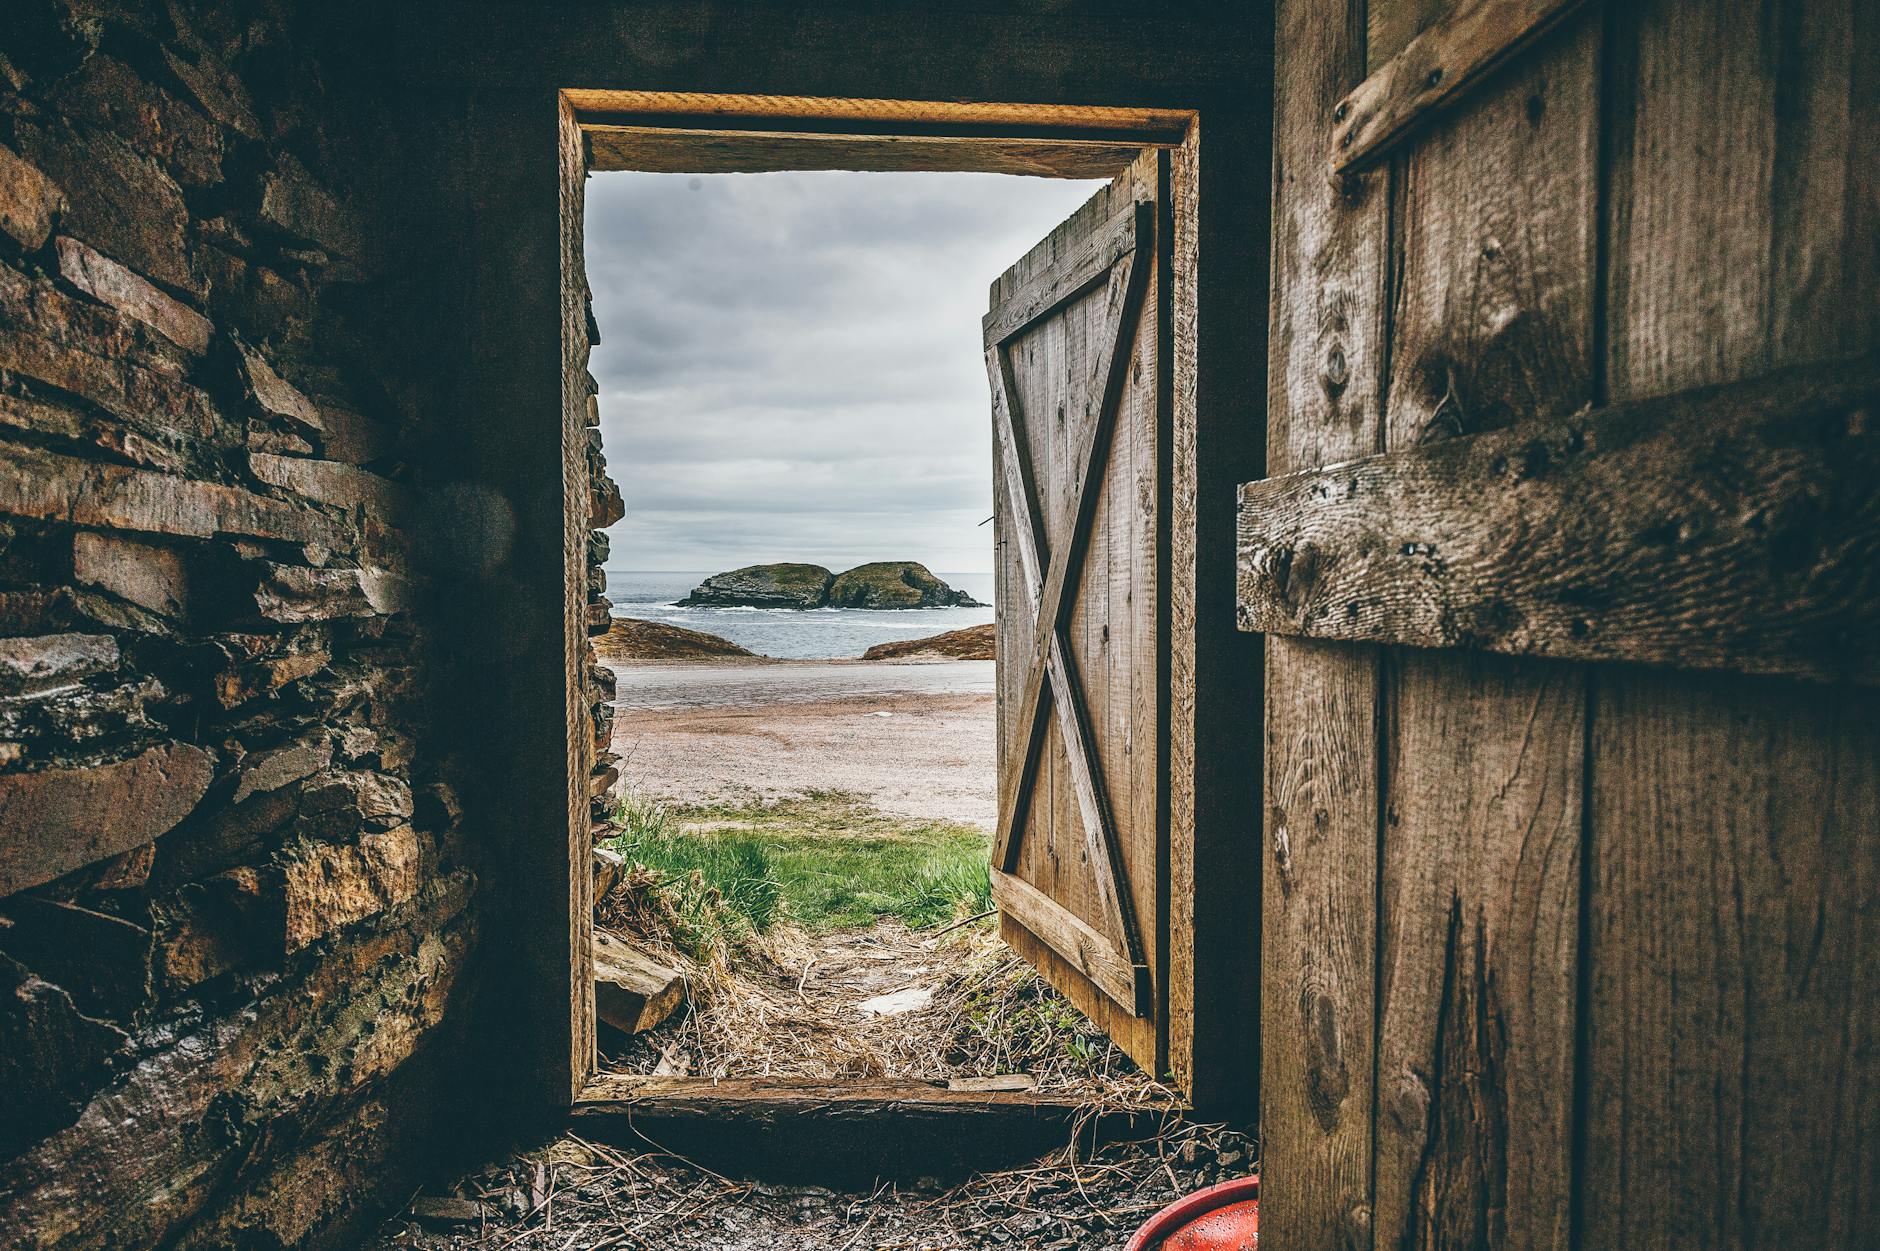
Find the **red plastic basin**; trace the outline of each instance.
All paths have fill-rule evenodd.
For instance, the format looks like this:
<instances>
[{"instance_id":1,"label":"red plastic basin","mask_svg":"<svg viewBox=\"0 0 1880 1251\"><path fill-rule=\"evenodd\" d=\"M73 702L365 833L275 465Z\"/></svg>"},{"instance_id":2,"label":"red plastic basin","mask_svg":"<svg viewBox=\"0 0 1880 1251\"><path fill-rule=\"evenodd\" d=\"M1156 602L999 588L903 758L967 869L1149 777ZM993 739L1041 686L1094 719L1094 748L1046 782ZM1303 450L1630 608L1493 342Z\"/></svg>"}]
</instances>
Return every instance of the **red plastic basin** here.
<instances>
[{"instance_id":1,"label":"red plastic basin","mask_svg":"<svg viewBox=\"0 0 1880 1251\"><path fill-rule=\"evenodd\" d=\"M1258 1175L1222 1182L1184 1197L1155 1214L1132 1237L1124 1251L1256 1251L1258 1242L1258 1199L1259 1179Z\"/></svg>"}]
</instances>

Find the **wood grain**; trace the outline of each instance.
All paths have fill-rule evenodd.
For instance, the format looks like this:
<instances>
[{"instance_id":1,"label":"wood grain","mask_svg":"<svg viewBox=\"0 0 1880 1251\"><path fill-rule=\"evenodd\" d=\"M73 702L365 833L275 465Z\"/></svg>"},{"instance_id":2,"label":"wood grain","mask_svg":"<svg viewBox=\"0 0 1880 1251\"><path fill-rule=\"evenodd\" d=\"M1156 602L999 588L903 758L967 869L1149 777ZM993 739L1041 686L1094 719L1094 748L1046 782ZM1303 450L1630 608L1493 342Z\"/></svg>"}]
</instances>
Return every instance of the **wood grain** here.
<instances>
[{"instance_id":1,"label":"wood grain","mask_svg":"<svg viewBox=\"0 0 1880 1251\"><path fill-rule=\"evenodd\" d=\"M994 868L992 872L992 899L1001 912L1020 924L1101 991L1136 1016L1148 1016L1150 1007L1142 1001L1148 986L1147 968L1133 965L1119 954L1113 941L1078 919L1067 909L1020 878Z\"/></svg>"},{"instance_id":2,"label":"wood grain","mask_svg":"<svg viewBox=\"0 0 1880 1251\"><path fill-rule=\"evenodd\" d=\"M1380 663L1374 649L1268 637L1266 644L1266 801L1262 884L1261 1019L1262 1234L1276 1246L1338 1248L1371 1246L1378 830L1377 723ZM1388 174L1374 173L1333 181L1325 169L1325 127L1334 103L1364 75L1363 8L1284 0L1278 7L1279 78L1274 125L1276 200L1267 413L1269 468L1280 473L1353 458L1379 449L1383 387Z\"/></svg>"},{"instance_id":3,"label":"wood grain","mask_svg":"<svg viewBox=\"0 0 1880 1251\"><path fill-rule=\"evenodd\" d=\"M1579 1223L1583 1245L1609 1247L1867 1246L1880 1224L1880 1063L1873 1008L1880 939L1871 911L1880 865L1880 699L1874 691L1727 675L1613 668L1600 674L1590 760L1592 826L1586 1033L1586 1137ZM1606 364L1615 402L1747 379L1776 368L1880 348L1873 206L1880 201L1873 151L1877 95L1874 6L1851 0L1770 6L1732 1L1708 7L1654 2L1614 11L1609 199L1611 321Z\"/></svg>"},{"instance_id":4,"label":"wood grain","mask_svg":"<svg viewBox=\"0 0 1880 1251\"><path fill-rule=\"evenodd\" d=\"M645 1151L650 1143L736 1176L865 1185L874 1180L954 1179L975 1171L1021 1164L1064 1144L1073 1132L1100 1141L1147 1132L1170 1111L1164 1102L1109 1109L1093 1117L1085 1100L1029 1089L952 1088L947 1082L903 1079L849 1079L837 1082L795 1078L704 1079L607 1074L595 1077L581 1093L572 1114L576 1134Z\"/></svg>"},{"instance_id":5,"label":"wood grain","mask_svg":"<svg viewBox=\"0 0 1880 1251\"><path fill-rule=\"evenodd\" d=\"M1439 109L1453 104L1580 6L1581 0L1461 0L1428 26L1334 107L1329 119L1332 125L1331 164L1338 172L1376 158ZM1385 11L1412 6L1376 5Z\"/></svg>"},{"instance_id":6,"label":"wood grain","mask_svg":"<svg viewBox=\"0 0 1880 1251\"><path fill-rule=\"evenodd\" d=\"M1084 695L1082 717L1092 732L1091 762L1101 773L1115 830L1117 896L1131 902L1140 946L1113 932L1109 941L1124 964L1143 968L1153 983L1146 999L1133 981L1121 1001L1100 990L1069 961L1008 914L1000 924L1007 941L1145 1067L1158 1067L1165 1031L1153 979L1163 928L1156 812L1164 781L1154 728L1138 722L1141 691L1156 680L1142 671L1158 655L1155 560L1160 506L1153 488L1143 493L1139 466L1156 463L1158 409L1153 385L1164 353L1147 311L1119 344L1118 305L1138 281L1145 311L1160 303L1154 264L1138 280L1131 260L1114 266L1102 282L1053 282L1076 268L1091 239L1162 195L1158 153L1150 152L1041 242L993 285L989 325L1015 300L1044 315L1019 323L1005 344L1006 371L1001 377L1037 499L1048 566L1070 545L1081 491L1090 510L1081 570L1065 579L1062 631L1066 674ZM1020 717L1029 688L1027 666L1007 663L1000 668L1001 788L1010 793L1027 748L1021 724L1038 734L1033 782L1000 817L1013 831L1002 864L1096 933L1116 929L1097 880L1112 845L1088 838L1061 713ZM1000 643L1003 656L1030 656L1037 642L1034 613L1024 608L1031 577L1018 535L1026 519L1006 488L994 496L999 558ZM1113 407L1110 452L1089 469L1090 441L1107 398ZM1039 681L1039 703L1054 702L1051 684ZM1056 291L1054 297L1026 299L1025 292ZM1128 286L1118 286L1124 267L1132 269ZM994 463L1002 481L1011 469ZM1105 377L1119 384L1111 397Z\"/></svg>"},{"instance_id":7,"label":"wood grain","mask_svg":"<svg viewBox=\"0 0 1880 1251\"><path fill-rule=\"evenodd\" d=\"M1830 682L1880 683L1880 463L1880 362L1805 367L1738 384L1633 403L1388 454L1246 487L1241 494L1241 611L1242 628L1286 634L1795 676Z\"/></svg>"},{"instance_id":8,"label":"wood grain","mask_svg":"<svg viewBox=\"0 0 1880 1251\"><path fill-rule=\"evenodd\" d=\"M1585 674L1575 667L1479 656L1394 651L1387 666L1380 922L1374 1235L1377 1247L1563 1247L1570 1223ZM1387 446L1412 456L1424 440L1504 425L1514 413L1570 413L1593 398L1598 30L1588 27L1527 57L1422 136L1398 166Z\"/></svg>"}]
</instances>

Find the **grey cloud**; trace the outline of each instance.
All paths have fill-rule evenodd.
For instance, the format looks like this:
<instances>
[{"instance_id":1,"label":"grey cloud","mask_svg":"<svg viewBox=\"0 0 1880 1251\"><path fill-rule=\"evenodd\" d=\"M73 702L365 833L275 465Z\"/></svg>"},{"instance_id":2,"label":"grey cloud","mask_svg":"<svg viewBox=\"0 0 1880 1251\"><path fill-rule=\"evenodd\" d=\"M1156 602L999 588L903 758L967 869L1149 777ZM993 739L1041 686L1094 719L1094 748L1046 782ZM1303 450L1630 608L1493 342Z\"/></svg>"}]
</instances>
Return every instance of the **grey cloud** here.
<instances>
[{"instance_id":1,"label":"grey cloud","mask_svg":"<svg viewBox=\"0 0 1880 1251\"><path fill-rule=\"evenodd\" d=\"M805 559L833 565L906 556L949 570L984 570L991 564L991 484L989 416L978 329L990 281L1094 191L1095 184L968 175L814 173L710 176L603 174L587 185L587 258L603 340L591 366L600 382L605 449L630 511L612 531L616 568L717 568L764 559Z\"/></svg>"}]
</instances>

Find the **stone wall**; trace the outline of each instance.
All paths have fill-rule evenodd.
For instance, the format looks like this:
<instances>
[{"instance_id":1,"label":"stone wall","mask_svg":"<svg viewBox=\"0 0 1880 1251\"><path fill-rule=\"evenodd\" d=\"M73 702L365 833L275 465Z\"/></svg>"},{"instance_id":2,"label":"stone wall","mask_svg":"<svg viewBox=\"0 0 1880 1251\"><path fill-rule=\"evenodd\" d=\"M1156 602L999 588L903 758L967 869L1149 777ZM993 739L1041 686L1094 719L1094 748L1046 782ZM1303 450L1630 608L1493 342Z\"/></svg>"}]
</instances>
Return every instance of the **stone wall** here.
<instances>
[{"instance_id":1,"label":"stone wall","mask_svg":"<svg viewBox=\"0 0 1880 1251\"><path fill-rule=\"evenodd\" d=\"M281 1245L342 1242L423 1166L436 1119L430 1084L452 1052L441 1026L462 1001L476 932L475 882L445 737L423 733L430 701L424 527L413 520L434 409L422 353L404 352L385 308L411 304L387 188L396 145L341 7L11 0L0 36L0 1162L0 1243L8 1246Z\"/></svg>"}]
</instances>

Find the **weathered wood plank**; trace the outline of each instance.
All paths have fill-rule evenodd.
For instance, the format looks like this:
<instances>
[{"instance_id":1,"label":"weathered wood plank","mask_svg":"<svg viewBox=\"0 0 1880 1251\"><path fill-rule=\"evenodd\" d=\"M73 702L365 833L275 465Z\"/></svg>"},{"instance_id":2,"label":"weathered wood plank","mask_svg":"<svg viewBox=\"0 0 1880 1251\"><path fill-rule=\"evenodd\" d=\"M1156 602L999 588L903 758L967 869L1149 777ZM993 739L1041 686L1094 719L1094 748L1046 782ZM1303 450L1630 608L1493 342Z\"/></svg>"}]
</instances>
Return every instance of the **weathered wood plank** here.
<instances>
[{"instance_id":1,"label":"weathered wood plank","mask_svg":"<svg viewBox=\"0 0 1880 1251\"><path fill-rule=\"evenodd\" d=\"M1106 278L1112 267L1136 250L1145 237L1147 224L1139 210L1144 206L1131 203L1117 213L1097 231L1076 241L1074 245L988 312L982 320L982 333L988 349L1002 344L1025 327L1050 314Z\"/></svg>"},{"instance_id":2,"label":"weathered wood plank","mask_svg":"<svg viewBox=\"0 0 1880 1251\"><path fill-rule=\"evenodd\" d=\"M824 1081L792 1078L703 1079L602 1074L592 1079L576 1100L573 1116L576 1133L644 1148L648 1142L741 1176L811 1179L826 1185L880 1179L957 1176L1029 1160L1066 1143L1073 1131L1109 1140L1150 1129L1170 1108L1160 1102L1095 1114L1081 1098L1030 1089L988 1088L980 1081L960 1085L904 1079Z\"/></svg>"},{"instance_id":3,"label":"weathered wood plank","mask_svg":"<svg viewBox=\"0 0 1880 1251\"><path fill-rule=\"evenodd\" d=\"M1019 923L1100 990L1136 1016L1148 1015L1148 1007L1142 1001L1147 985L1147 969L1131 964L1109 939L1080 920L1072 912L1024 880L995 868L992 873L992 899L999 909Z\"/></svg>"},{"instance_id":4,"label":"weathered wood plank","mask_svg":"<svg viewBox=\"0 0 1880 1251\"><path fill-rule=\"evenodd\" d=\"M1567 418L1409 449L1242 488L1240 568L1242 628L1275 633L1798 676L1827 681L1880 682L1880 492L1880 432L1872 416L1880 395L1880 363L1870 360L1784 372L1747 383L1624 404Z\"/></svg>"},{"instance_id":5,"label":"weathered wood plank","mask_svg":"<svg viewBox=\"0 0 1880 1251\"><path fill-rule=\"evenodd\" d=\"M944 136L917 138L779 133L702 133L638 127L592 131L588 140L594 169L684 173L737 173L820 170L857 170L917 172L981 172L1038 177L1093 179L1112 175L1140 150L1141 144L1078 140Z\"/></svg>"},{"instance_id":6,"label":"weathered wood plank","mask_svg":"<svg viewBox=\"0 0 1880 1251\"><path fill-rule=\"evenodd\" d=\"M1447 652L1399 651L1386 664L1385 796L1381 878L1374 1235L1378 1248L1568 1246L1573 1172L1574 1011L1576 998L1585 671L1539 661ZM1593 398L1598 31L1588 25L1530 54L1419 138L1399 162L1386 447L1403 450L1429 438L1502 426L1517 412L1568 414Z\"/></svg>"},{"instance_id":7,"label":"weathered wood plank","mask_svg":"<svg viewBox=\"0 0 1880 1251\"><path fill-rule=\"evenodd\" d=\"M1341 172L1376 157L1438 109L1451 104L1574 11L1583 0L1461 0L1337 104L1329 116L1333 125L1331 165Z\"/></svg>"},{"instance_id":8,"label":"weathered wood plank","mask_svg":"<svg viewBox=\"0 0 1880 1251\"><path fill-rule=\"evenodd\" d=\"M593 932L594 993L597 1018L623 1033L638 1033L659 1025L685 1000L686 986L680 974L645 955L624 939L597 928Z\"/></svg>"},{"instance_id":9,"label":"weathered wood plank","mask_svg":"<svg viewBox=\"0 0 1880 1251\"><path fill-rule=\"evenodd\" d=\"M1371 1245L1378 830L1377 721L1380 685L1376 650L1272 638L1266 639L1266 801L1263 854L1261 970L1262 1233L1277 1247L1357 1247ZM1326 178L1324 127L1334 105L1364 74L1364 6L1281 0L1275 45L1284 49L1274 123L1276 201L1267 407L1269 467L1278 474L1371 453L1380 447L1389 175L1375 172L1336 181Z\"/></svg>"},{"instance_id":10,"label":"weathered wood plank","mask_svg":"<svg viewBox=\"0 0 1880 1251\"><path fill-rule=\"evenodd\" d=\"M1123 941L1138 933L1125 881L1120 884L1107 849L1116 842L1115 823L1092 728L1065 629L1055 628L1044 660L1050 685L1050 700L1062 738L1099 900L1105 916ZM1034 477L1019 434L1024 419L1013 397L1016 389L1004 351L995 342L985 353L992 387L995 437L1010 501L1012 523L1001 533L1010 535L1019 552L1025 608L1035 619L1046 565L1046 537ZM1019 793L1011 818L1001 822L992 857L993 866L1008 874L1013 869L1014 835L1029 804L1029 786ZM1140 963L1140 951L1127 951L1133 962Z\"/></svg>"},{"instance_id":11,"label":"weathered wood plank","mask_svg":"<svg viewBox=\"0 0 1880 1251\"><path fill-rule=\"evenodd\" d=\"M1582 1246L1666 1248L1865 1245L1880 1222L1880 1089L1873 1008L1880 944L1871 909L1880 874L1880 693L1723 674L1613 668L1598 676L1591 761ZM1614 103L1608 202L1610 322L1606 363L1613 400L1624 401L1754 377L1774 368L1880 349L1880 248L1874 228L1880 15L1859 0L1771 6L1733 0L1709 6L1656 2L1611 9L1609 91Z\"/></svg>"}]
</instances>

